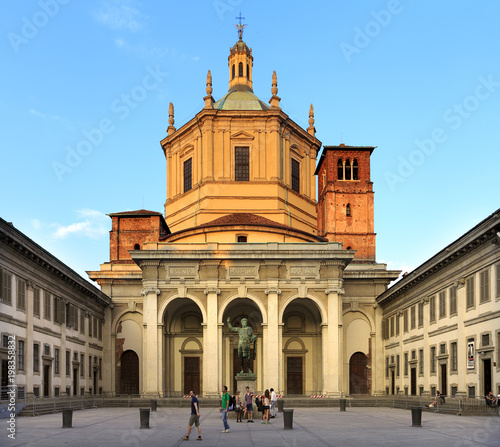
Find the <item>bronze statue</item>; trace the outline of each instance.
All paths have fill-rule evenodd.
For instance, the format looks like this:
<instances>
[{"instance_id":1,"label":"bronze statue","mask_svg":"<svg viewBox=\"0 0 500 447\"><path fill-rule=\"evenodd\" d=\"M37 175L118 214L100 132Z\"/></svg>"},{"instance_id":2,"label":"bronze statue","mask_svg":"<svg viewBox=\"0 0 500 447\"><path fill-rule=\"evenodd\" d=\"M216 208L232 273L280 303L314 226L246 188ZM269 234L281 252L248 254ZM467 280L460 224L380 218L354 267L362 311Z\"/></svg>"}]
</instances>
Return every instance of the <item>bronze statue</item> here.
<instances>
[{"instance_id":1,"label":"bronze statue","mask_svg":"<svg viewBox=\"0 0 500 447\"><path fill-rule=\"evenodd\" d=\"M247 319L243 318L241 321L241 328L237 327L233 327L230 322L230 317L227 318L228 327L231 331L238 332L239 336L238 351L238 356L240 361L241 371L239 372L244 373L244 360L246 357L248 373L252 373L250 368L251 362L251 343L254 342L254 349L253 358L255 359L255 347L257 337L255 336L251 327L247 326Z\"/></svg>"}]
</instances>

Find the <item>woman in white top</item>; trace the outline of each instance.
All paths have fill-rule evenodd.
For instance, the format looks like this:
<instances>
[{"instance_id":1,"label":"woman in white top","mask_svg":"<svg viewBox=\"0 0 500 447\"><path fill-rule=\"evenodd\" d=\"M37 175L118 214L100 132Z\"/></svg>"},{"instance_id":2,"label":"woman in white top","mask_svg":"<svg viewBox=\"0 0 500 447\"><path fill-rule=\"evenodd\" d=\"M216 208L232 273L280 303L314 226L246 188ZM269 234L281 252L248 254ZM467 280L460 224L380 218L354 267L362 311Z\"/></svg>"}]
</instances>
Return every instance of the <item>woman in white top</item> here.
<instances>
[{"instance_id":1,"label":"woman in white top","mask_svg":"<svg viewBox=\"0 0 500 447\"><path fill-rule=\"evenodd\" d=\"M270 394L268 389L266 389L265 392L262 404L264 409L263 419L262 423L265 424L270 424L269 420L270 400Z\"/></svg>"}]
</instances>

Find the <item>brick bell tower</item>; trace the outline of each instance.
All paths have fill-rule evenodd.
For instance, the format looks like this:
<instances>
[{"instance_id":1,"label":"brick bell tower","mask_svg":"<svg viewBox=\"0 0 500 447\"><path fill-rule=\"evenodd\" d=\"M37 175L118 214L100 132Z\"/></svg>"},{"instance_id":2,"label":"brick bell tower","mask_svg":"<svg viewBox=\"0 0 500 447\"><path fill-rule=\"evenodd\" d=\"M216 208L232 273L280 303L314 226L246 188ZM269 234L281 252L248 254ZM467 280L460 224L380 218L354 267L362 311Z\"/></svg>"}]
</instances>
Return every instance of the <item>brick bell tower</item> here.
<instances>
[{"instance_id":1,"label":"brick bell tower","mask_svg":"<svg viewBox=\"0 0 500 447\"><path fill-rule=\"evenodd\" d=\"M375 262L374 204L373 189L373 184L370 179L370 157L375 147L369 146L349 146L341 144L337 146L324 146L315 174L318 175L318 194L317 215L318 235L326 237L330 241L341 242L344 249L357 250L353 260Z\"/></svg>"}]
</instances>

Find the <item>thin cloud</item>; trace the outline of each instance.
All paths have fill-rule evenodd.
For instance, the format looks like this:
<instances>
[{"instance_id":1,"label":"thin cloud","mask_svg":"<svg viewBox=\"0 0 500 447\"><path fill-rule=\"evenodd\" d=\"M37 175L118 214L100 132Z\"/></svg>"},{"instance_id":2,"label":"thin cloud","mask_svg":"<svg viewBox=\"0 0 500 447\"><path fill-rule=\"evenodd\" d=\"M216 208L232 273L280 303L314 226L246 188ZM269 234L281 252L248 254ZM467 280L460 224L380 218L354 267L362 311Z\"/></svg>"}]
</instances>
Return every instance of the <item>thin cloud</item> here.
<instances>
[{"instance_id":1,"label":"thin cloud","mask_svg":"<svg viewBox=\"0 0 500 447\"><path fill-rule=\"evenodd\" d=\"M135 33L144 29L147 16L140 12L138 8L134 5L137 3L133 0L108 0L102 2L101 8L93 13L95 20L101 24L112 29L121 30L127 30L133 33Z\"/></svg>"},{"instance_id":2,"label":"thin cloud","mask_svg":"<svg viewBox=\"0 0 500 447\"><path fill-rule=\"evenodd\" d=\"M77 210L78 221L65 226L58 224L54 224L51 226L56 227L56 231L51 235L55 239L64 239L73 236L95 239L100 239L106 236L109 231L109 220L106 215L98 211L89 209Z\"/></svg>"}]
</instances>

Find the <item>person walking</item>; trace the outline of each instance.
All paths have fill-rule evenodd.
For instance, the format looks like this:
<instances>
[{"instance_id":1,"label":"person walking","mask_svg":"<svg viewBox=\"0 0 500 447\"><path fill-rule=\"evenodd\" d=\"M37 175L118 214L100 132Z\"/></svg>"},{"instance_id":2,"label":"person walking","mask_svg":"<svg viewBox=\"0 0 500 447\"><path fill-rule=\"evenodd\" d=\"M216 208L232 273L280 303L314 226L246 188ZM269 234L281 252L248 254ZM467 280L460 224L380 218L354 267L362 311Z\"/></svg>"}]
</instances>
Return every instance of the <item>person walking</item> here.
<instances>
[{"instance_id":1,"label":"person walking","mask_svg":"<svg viewBox=\"0 0 500 447\"><path fill-rule=\"evenodd\" d=\"M252 398L253 394L254 393L250 392L248 385L246 388L245 401L245 415L246 413L248 419L246 423L253 423L253 413Z\"/></svg>"},{"instance_id":2,"label":"person walking","mask_svg":"<svg viewBox=\"0 0 500 447\"><path fill-rule=\"evenodd\" d=\"M230 397L229 393L228 392L227 386L223 386L222 403L220 409L222 413L222 418L224 430L223 428L222 433L228 433L230 428L230 427L227 421L227 415Z\"/></svg>"},{"instance_id":3,"label":"person walking","mask_svg":"<svg viewBox=\"0 0 500 447\"><path fill-rule=\"evenodd\" d=\"M187 434L180 439L186 440L190 440L189 439L193 423L197 427L198 433L197 441L202 441L201 432L201 428L199 420L200 416L199 407L199 402L196 396L193 391L190 391L191 401L191 415L189 420Z\"/></svg>"},{"instance_id":4,"label":"person walking","mask_svg":"<svg viewBox=\"0 0 500 447\"><path fill-rule=\"evenodd\" d=\"M271 418L275 418L276 414L276 407L277 399L277 395L273 388L270 389L271 395L271 401L270 416Z\"/></svg>"}]
</instances>

